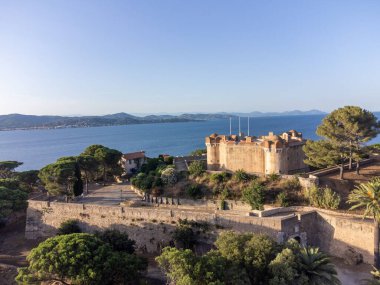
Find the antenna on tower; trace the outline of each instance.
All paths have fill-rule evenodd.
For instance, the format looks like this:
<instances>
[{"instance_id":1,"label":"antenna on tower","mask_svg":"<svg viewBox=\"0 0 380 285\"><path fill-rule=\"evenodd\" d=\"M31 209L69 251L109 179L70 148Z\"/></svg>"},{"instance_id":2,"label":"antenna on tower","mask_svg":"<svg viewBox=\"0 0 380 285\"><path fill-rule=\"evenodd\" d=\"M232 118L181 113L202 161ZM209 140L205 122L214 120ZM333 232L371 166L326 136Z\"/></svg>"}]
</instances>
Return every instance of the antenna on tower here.
<instances>
[{"instance_id":1,"label":"antenna on tower","mask_svg":"<svg viewBox=\"0 0 380 285\"><path fill-rule=\"evenodd\" d=\"M241 128L240 119L240 115L239 117L239 136L241 136Z\"/></svg>"},{"instance_id":2,"label":"antenna on tower","mask_svg":"<svg viewBox=\"0 0 380 285\"><path fill-rule=\"evenodd\" d=\"M232 124L231 120L232 120L230 116L229 120L230 126L230 135L232 135Z\"/></svg>"},{"instance_id":3,"label":"antenna on tower","mask_svg":"<svg viewBox=\"0 0 380 285\"><path fill-rule=\"evenodd\" d=\"M250 117L248 117L248 128L247 133L249 137L250 134Z\"/></svg>"}]
</instances>

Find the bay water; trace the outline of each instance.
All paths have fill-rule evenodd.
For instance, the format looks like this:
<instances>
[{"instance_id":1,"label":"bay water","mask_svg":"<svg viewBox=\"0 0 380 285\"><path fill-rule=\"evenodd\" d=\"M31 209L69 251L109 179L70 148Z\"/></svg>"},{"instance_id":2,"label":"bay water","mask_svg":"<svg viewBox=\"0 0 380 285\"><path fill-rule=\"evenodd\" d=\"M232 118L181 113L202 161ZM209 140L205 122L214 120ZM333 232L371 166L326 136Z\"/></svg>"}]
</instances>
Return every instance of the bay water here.
<instances>
[{"instance_id":1,"label":"bay water","mask_svg":"<svg viewBox=\"0 0 380 285\"><path fill-rule=\"evenodd\" d=\"M81 128L26 130L0 131L0 160L16 160L25 163L16 170L39 169L63 156L79 155L88 145L99 144L116 149L124 153L145 150L148 157L155 157L161 154L169 154L174 156L187 155L193 150L200 148L205 148L205 137L213 133L224 134L229 134L229 120L218 120L178 123L168 123L146 124ZM293 129L303 133L303 137L309 139L319 139L315 132L324 115L309 115L307 116L294 116L260 117L250 118L250 135L260 136L272 131L277 134ZM241 131L248 134L248 118L241 118ZM238 134L238 118L233 118L232 123L232 130L233 134ZM370 143L380 143L379 136ZM375 114L380 118L380 113Z\"/></svg>"}]
</instances>

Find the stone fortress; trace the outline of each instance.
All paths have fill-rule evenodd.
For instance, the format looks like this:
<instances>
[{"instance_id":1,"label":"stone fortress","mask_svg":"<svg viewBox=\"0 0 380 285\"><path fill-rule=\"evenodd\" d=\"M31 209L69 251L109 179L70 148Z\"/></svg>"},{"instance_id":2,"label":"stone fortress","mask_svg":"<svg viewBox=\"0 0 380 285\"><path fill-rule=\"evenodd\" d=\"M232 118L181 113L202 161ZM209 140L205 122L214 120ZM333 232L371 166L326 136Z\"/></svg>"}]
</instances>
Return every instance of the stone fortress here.
<instances>
[{"instance_id":1,"label":"stone fortress","mask_svg":"<svg viewBox=\"0 0 380 285\"><path fill-rule=\"evenodd\" d=\"M214 133L205 139L207 150L207 169L211 171L235 171L241 169L249 173L263 175L275 173L278 174L290 174L308 171L308 167L304 163L305 156L302 147L305 144L306 140L302 138L302 134L294 130L291 130L280 135L276 135L271 132L266 136L262 136L258 138L252 136L236 135L218 135Z\"/></svg>"}]
</instances>

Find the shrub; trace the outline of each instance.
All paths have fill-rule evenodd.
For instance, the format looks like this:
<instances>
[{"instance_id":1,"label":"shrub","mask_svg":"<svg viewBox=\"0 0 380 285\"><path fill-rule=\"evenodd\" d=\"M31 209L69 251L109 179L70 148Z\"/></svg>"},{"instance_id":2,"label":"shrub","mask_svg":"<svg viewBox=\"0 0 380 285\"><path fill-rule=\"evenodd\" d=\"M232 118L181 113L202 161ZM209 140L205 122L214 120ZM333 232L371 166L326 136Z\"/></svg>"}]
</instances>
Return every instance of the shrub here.
<instances>
[{"instance_id":1,"label":"shrub","mask_svg":"<svg viewBox=\"0 0 380 285\"><path fill-rule=\"evenodd\" d=\"M230 177L230 174L226 172L221 172L223 173L215 173L211 174L210 179L212 182L216 183L227 182Z\"/></svg>"},{"instance_id":2,"label":"shrub","mask_svg":"<svg viewBox=\"0 0 380 285\"><path fill-rule=\"evenodd\" d=\"M288 196L286 192L281 192L277 195L276 200L276 202L282 207L288 207L289 205L289 201Z\"/></svg>"},{"instance_id":3,"label":"shrub","mask_svg":"<svg viewBox=\"0 0 380 285\"><path fill-rule=\"evenodd\" d=\"M341 198L338 193L335 192L331 189L327 187L323 188L319 188L315 186L308 189L310 190L305 192L305 197L308 198L311 205L317 207L335 210L333 209L338 209L341 199Z\"/></svg>"},{"instance_id":4,"label":"shrub","mask_svg":"<svg viewBox=\"0 0 380 285\"><path fill-rule=\"evenodd\" d=\"M265 190L264 186L258 183L253 183L253 184L243 190L242 195L242 199L251 206L252 210L261 210L263 209L264 201L264 190Z\"/></svg>"},{"instance_id":5,"label":"shrub","mask_svg":"<svg viewBox=\"0 0 380 285\"><path fill-rule=\"evenodd\" d=\"M279 174L275 173L270 173L272 174L267 175L267 178L269 182L274 182L280 180L281 176Z\"/></svg>"},{"instance_id":6,"label":"shrub","mask_svg":"<svg viewBox=\"0 0 380 285\"><path fill-rule=\"evenodd\" d=\"M205 171L206 170L205 165L203 161L194 161L189 165L188 170L190 174L190 175L197 176L195 177L202 175Z\"/></svg>"},{"instance_id":7,"label":"shrub","mask_svg":"<svg viewBox=\"0 0 380 285\"><path fill-rule=\"evenodd\" d=\"M7 218L12 212L26 209L27 205L27 202L28 194L23 191L19 190L13 190L0 186L0 219L5 218Z\"/></svg>"},{"instance_id":8,"label":"shrub","mask_svg":"<svg viewBox=\"0 0 380 285\"><path fill-rule=\"evenodd\" d=\"M284 180L283 185L284 190L291 191L297 191L301 189L301 185L299 181L298 177L292 177L294 178Z\"/></svg>"},{"instance_id":9,"label":"shrub","mask_svg":"<svg viewBox=\"0 0 380 285\"><path fill-rule=\"evenodd\" d=\"M203 195L202 191L199 185L193 184L187 187L186 191L189 196L194 199L200 199L204 196Z\"/></svg>"},{"instance_id":10,"label":"shrub","mask_svg":"<svg viewBox=\"0 0 380 285\"><path fill-rule=\"evenodd\" d=\"M57 281L61 284L139 284L138 280L142 271L147 268L147 264L146 260L134 255L123 252L113 251L110 245L105 243L94 235L81 233L57 236L48 239L42 242L35 248L30 253L27 258L29 265L28 267L20 268L16 280L20 284L30 284L51 283L52 280Z\"/></svg>"},{"instance_id":11,"label":"shrub","mask_svg":"<svg viewBox=\"0 0 380 285\"><path fill-rule=\"evenodd\" d=\"M233 176L236 181L239 182L245 182L250 180L251 179L250 175L246 172L244 170L240 169L235 172Z\"/></svg>"},{"instance_id":12,"label":"shrub","mask_svg":"<svg viewBox=\"0 0 380 285\"><path fill-rule=\"evenodd\" d=\"M64 235L76 233L81 233L82 231L78 224L78 221L73 219L69 220L68 220L62 223L58 229L57 235Z\"/></svg>"},{"instance_id":13,"label":"shrub","mask_svg":"<svg viewBox=\"0 0 380 285\"><path fill-rule=\"evenodd\" d=\"M179 248L189 249L193 248L193 247L196 243L197 242L195 233L189 225L181 225L177 226L173 233L173 238Z\"/></svg>"},{"instance_id":14,"label":"shrub","mask_svg":"<svg viewBox=\"0 0 380 285\"><path fill-rule=\"evenodd\" d=\"M113 250L125 252L131 254L135 252L135 241L130 239L127 233L120 232L119 230L113 229L109 229L102 232L96 232L96 236L102 240L103 242L107 243L111 246Z\"/></svg>"},{"instance_id":15,"label":"shrub","mask_svg":"<svg viewBox=\"0 0 380 285\"><path fill-rule=\"evenodd\" d=\"M167 168L162 172L161 177L161 179L164 184L169 185L174 185L177 181L177 175L175 169L171 168Z\"/></svg>"}]
</instances>

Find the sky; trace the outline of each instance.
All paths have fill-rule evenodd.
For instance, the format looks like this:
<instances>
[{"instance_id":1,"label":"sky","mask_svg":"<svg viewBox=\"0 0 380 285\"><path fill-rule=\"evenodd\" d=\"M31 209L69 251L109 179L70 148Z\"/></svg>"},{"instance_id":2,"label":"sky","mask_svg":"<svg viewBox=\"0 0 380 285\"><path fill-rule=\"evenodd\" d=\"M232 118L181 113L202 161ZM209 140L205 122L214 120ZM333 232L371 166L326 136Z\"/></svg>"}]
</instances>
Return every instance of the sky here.
<instances>
[{"instance_id":1,"label":"sky","mask_svg":"<svg viewBox=\"0 0 380 285\"><path fill-rule=\"evenodd\" d=\"M376 0L288 0L235 1L209 0L167 0L103 1L87 0L35 1L0 0L0 114L19 113L27 114L94 115L122 112L133 113L230 112L305 110L316 109L327 111L346 105L358 105L372 111L380 111L380 1Z\"/></svg>"}]
</instances>

